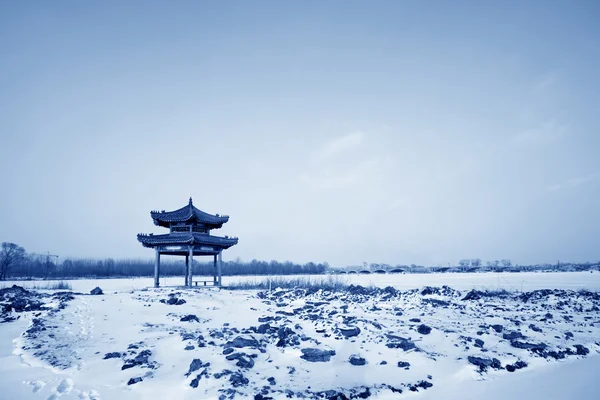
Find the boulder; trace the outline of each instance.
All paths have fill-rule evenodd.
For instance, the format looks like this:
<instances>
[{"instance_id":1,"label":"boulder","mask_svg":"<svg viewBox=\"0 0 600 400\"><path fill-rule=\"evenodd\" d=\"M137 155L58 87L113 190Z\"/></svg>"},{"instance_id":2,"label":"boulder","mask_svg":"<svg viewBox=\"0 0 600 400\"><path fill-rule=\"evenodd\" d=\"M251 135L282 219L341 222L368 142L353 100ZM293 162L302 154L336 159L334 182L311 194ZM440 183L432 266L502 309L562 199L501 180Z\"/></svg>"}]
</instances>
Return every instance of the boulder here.
<instances>
[{"instance_id":1,"label":"boulder","mask_svg":"<svg viewBox=\"0 0 600 400\"><path fill-rule=\"evenodd\" d=\"M361 331L360 328L355 326L356 327L340 327L339 330L342 335L346 338L354 337L359 335Z\"/></svg>"},{"instance_id":2,"label":"boulder","mask_svg":"<svg viewBox=\"0 0 600 400\"><path fill-rule=\"evenodd\" d=\"M101 288L100 287L96 287L90 291L90 294L93 295L103 295L103 292Z\"/></svg>"},{"instance_id":3,"label":"boulder","mask_svg":"<svg viewBox=\"0 0 600 400\"><path fill-rule=\"evenodd\" d=\"M410 366L410 363L408 362L402 361L398 361L397 365L399 368L403 368L408 370Z\"/></svg>"},{"instance_id":4,"label":"boulder","mask_svg":"<svg viewBox=\"0 0 600 400\"><path fill-rule=\"evenodd\" d=\"M315 348L307 348L301 350L302 354L301 358L307 361L312 362L326 362L330 361L331 356L336 354L334 350L323 350Z\"/></svg>"},{"instance_id":5,"label":"boulder","mask_svg":"<svg viewBox=\"0 0 600 400\"><path fill-rule=\"evenodd\" d=\"M424 324L420 324L417 330L419 334L425 335L429 334L431 332L432 328Z\"/></svg>"},{"instance_id":6,"label":"boulder","mask_svg":"<svg viewBox=\"0 0 600 400\"><path fill-rule=\"evenodd\" d=\"M182 322L190 322L194 321L196 322L200 322L198 317L197 316L192 314L187 314L189 315L186 315L179 320Z\"/></svg>"},{"instance_id":7,"label":"boulder","mask_svg":"<svg viewBox=\"0 0 600 400\"><path fill-rule=\"evenodd\" d=\"M358 366L366 365L366 359L358 355L354 354L349 357L349 362L351 365Z\"/></svg>"},{"instance_id":8,"label":"boulder","mask_svg":"<svg viewBox=\"0 0 600 400\"><path fill-rule=\"evenodd\" d=\"M247 347L256 349L256 348L260 347L260 343L253 336L247 335L249 336L238 336L231 341L227 342L224 346L225 348L229 347L238 348L242 348Z\"/></svg>"}]
</instances>

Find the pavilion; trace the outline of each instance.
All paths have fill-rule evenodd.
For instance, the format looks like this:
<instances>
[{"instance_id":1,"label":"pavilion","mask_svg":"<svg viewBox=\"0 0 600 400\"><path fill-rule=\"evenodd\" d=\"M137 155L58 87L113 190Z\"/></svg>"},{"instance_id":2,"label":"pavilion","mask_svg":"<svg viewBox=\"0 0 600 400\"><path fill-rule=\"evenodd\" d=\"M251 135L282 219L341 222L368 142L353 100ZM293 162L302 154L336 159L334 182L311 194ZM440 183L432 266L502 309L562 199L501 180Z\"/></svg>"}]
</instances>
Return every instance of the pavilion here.
<instances>
[{"instance_id":1,"label":"pavilion","mask_svg":"<svg viewBox=\"0 0 600 400\"><path fill-rule=\"evenodd\" d=\"M205 286L212 281L193 281L192 268L194 256L213 256L213 278L212 285L221 287L222 283L222 251L238 243L238 237L222 237L209 235L212 229L219 229L229 220L229 216L216 214L216 215L209 214L200 210L193 205L192 198L190 198L188 205L174 211L167 212L163 211L151 211L151 216L155 225L170 229L169 234L138 234L137 239L144 247L155 248L154 287L159 287L160 267L161 255L172 255L185 256L185 286L190 287L195 283L202 282Z\"/></svg>"}]
</instances>

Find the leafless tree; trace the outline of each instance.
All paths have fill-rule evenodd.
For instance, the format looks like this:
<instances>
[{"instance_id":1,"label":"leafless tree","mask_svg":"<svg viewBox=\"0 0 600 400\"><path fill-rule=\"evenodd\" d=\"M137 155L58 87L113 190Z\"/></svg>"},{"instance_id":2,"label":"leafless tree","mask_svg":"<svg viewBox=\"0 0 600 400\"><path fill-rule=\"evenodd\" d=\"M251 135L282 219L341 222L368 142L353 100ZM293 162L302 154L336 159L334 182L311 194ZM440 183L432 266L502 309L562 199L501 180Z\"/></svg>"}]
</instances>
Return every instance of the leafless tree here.
<instances>
[{"instance_id":1,"label":"leafless tree","mask_svg":"<svg viewBox=\"0 0 600 400\"><path fill-rule=\"evenodd\" d=\"M25 250L21 247L16 244L8 242L3 242L1 246L0 253L0 280L5 280L8 272L11 266L25 258Z\"/></svg>"}]
</instances>

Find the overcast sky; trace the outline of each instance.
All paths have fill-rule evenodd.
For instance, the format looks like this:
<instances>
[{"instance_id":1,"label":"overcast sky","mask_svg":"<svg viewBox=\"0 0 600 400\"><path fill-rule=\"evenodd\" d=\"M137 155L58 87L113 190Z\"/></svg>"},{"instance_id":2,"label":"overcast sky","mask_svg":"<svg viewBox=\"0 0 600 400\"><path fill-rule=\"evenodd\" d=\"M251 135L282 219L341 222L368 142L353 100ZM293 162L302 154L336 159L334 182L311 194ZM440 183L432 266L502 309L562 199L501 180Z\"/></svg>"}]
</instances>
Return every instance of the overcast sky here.
<instances>
[{"instance_id":1,"label":"overcast sky","mask_svg":"<svg viewBox=\"0 0 600 400\"><path fill-rule=\"evenodd\" d=\"M330 262L334 267L369 262L439 265L465 258L510 259L518 263L600 260L600 2L576 1L457 2L445 1L161 2L1 1L0 11L0 240L18 243L30 252L49 251L64 257L152 258L153 253L136 241L136 233L165 231L153 225L149 210L182 208L192 195L195 205L206 212L230 215L230 222L214 234L239 236L239 244L224 253L224 258Z\"/></svg>"}]
</instances>

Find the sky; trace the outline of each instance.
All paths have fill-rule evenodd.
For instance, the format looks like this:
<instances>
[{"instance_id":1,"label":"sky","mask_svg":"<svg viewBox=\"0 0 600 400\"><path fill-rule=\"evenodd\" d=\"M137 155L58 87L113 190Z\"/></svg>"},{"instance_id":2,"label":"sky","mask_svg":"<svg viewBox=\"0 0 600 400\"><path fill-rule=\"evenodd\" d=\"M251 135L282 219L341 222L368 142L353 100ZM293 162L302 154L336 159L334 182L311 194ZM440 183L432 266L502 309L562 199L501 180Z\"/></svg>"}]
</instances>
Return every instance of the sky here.
<instances>
[{"instance_id":1,"label":"sky","mask_svg":"<svg viewBox=\"0 0 600 400\"><path fill-rule=\"evenodd\" d=\"M136 241L136 233L165 233L151 222L149 210L174 210L187 204L190 195L197 207L207 212L231 215L228 224L212 234L239 236L239 244L224 252L224 259L328 262L332 267L367 263L446 265L464 258L510 259L519 264L600 261L600 3L593 1L330 1L150 2L0 1L0 241L16 242L30 252L50 252L63 258L72 257L152 258L153 253Z\"/></svg>"}]
</instances>

